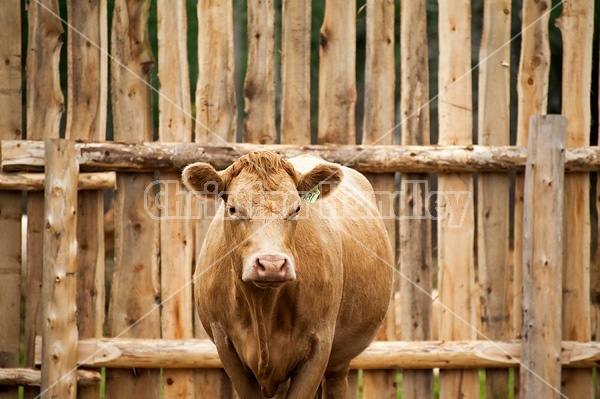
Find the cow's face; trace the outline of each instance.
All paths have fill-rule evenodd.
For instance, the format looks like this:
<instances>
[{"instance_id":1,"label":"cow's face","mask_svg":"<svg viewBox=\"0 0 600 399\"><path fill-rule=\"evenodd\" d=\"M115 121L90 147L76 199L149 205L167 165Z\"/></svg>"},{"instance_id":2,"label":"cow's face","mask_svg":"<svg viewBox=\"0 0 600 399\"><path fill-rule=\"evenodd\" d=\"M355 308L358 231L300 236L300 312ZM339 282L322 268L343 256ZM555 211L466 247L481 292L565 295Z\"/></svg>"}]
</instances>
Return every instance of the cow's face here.
<instances>
[{"instance_id":1,"label":"cow's face","mask_svg":"<svg viewBox=\"0 0 600 399\"><path fill-rule=\"evenodd\" d=\"M262 151L249 154L241 158L224 171L218 172L209 164L197 163L187 166L183 173L183 181L190 190L204 197L220 198L224 201L223 214L224 231L239 278L246 282L250 282L261 288L278 287L287 281L296 280L295 253L295 232L298 220L307 215L305 207L310 206L301 200L301 195L317 187L321 190L320 198L326 197L342 179L342 170L336 165L322 164L303 175L296 172L290 163L273 153Z\"/></svg>"}]
</instances>

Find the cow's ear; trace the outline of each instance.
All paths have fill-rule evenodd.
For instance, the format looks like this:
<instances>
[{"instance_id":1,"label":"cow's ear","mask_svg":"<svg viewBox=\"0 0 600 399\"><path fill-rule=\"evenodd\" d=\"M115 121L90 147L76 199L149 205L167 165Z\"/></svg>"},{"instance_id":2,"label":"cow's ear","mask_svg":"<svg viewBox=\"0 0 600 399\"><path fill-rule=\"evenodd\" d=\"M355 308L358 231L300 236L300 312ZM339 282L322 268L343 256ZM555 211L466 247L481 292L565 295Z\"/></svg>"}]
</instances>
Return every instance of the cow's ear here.
<instances>
[{"instance_id":1,"label":"cow's ear","mask_svg":"<svg viewBox=\"0 0 600 399\"><path fill-rule=\"evenodd\" d=\"M323 198L329 195L341 181L343 176L343 171L338 165L330 164L320 164L301 176L298 186L298 190L301 196L305 195L315 188L318 188L320 193L318 198Z\"/></svg>"},{"instance_id":2,"label":"cow's ear","mask_svg":"<svg viewBox=\"0 0 600 399\"><path fill-rule=\"evenodd\" d=\"M216 199L222 196L225 191L225 187L226 183L222 173L217 172L210 164L199 162L187 166L182 173L182 180L185 186L192 192L201 197L209 199Z\"/></svg>"}]
</instances>

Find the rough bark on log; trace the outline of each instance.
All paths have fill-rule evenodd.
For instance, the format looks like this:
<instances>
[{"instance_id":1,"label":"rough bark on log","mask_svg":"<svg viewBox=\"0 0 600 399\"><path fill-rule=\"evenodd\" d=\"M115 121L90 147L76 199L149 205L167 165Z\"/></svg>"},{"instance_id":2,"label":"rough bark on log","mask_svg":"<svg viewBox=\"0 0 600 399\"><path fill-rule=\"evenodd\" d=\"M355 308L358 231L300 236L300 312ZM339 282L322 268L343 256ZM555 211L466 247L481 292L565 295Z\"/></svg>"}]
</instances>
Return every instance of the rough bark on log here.
<instances>
[{"instance_id":1,"label":"rough bark on log","mask_svg":"<svg viewBox=\"0 0 600 399\"><path fill-rule=\"evenodd\" d=\"M521 359L521 341L389 341L387 342L374 342L361 354L351 362L351 369L429 369L436 368L451 369L474 368L509 368L518 367ZM98 368L130 368L134 367L155 368L202 368L206 369L222 367L216 348L209 339L176 340L120 338L81 339L78 344L78 363L81 367ZM564 368L595 368L600 360L600 342L584 342L565 341L561 342L560 361ZM41 337L36 338L36 364L41 364Z\"/></svg>"},{"instance_id":2,"label":"rough bark on log","mask_svg":"<svg viewBox=\"0 0 600 399\"><path fill-rule=\"evenodd\" d=\"M255 150L271 150L287 158L309 153L317 153L325 160L342 164L362 172L383 173L401 172L408 173L495 172L524 171L527 155L527 148L512 146L480 146L476 145L402 146L328 145L262 145L242 143L231 143L226 146L203 145L196 143L168 143L150 142L140 143L96 142L94 143L76 143L76 156L82 171L119 171L134 172L157 171L179 171L192 162L208 162L218 169L226 168L242 155ZM2 141L2 164L4 172L43 171L43 143L36 141ZM565 148L565 171L570 172L585 172L600 171L600 147L595 147Z\"/></svg>"},{"instance_id":3,"label":"rough bark on log","mask_svg":"<svg viewBox=\"0 0 600 399\"><path fill-rule=\"evenodd\" d=\"M32 386L41 386L41 371L37 369L25 368L0 368L0 386L17 386L21 385ZM100 372L87 370L78 369L76 372L77 376L77 382L78 388L97 386L101 383L102 379Z\"/></svg>"},{"instance_id":4,"label":"rough bark on log","mask_svg":"<svg viewBox=\"0 0 600 399\"><path fill-rule=\"evenodd\" d=\"M45 174L41 173L6 173L0 172L0 190L33 191L40 191L44 189ZM91 190L116 189L116 176L114 172L100 172L98 173L83 173L79 174L77 190Z\"/></svg>"}]
</instances>

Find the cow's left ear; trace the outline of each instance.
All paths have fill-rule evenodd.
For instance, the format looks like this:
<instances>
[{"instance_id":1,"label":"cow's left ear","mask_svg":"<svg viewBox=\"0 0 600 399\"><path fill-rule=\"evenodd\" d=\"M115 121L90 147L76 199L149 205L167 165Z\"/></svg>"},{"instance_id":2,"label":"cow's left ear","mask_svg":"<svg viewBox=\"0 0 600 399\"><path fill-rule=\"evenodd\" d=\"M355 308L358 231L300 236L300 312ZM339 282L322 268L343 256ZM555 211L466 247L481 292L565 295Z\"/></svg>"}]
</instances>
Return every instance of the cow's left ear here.
<instances>
[{"instance_id":1,"label":"cow's left ear","mask_svg":"<svg viewBox=\"0 0 600 399\"><path fill-rule=\"evenodd\" d=\"M343 175L343 171L338 165L328 164L320 164L301 176L298 185L298 190L301 195L310 191L317 187L320 192L319 198L324 198L330 194L342 180Z\"/></svg>"},{"instance_id":2,"label":"cow's left ear","mask_svg":"<svg viewBox=\"0 0 600 399\"><path fill-rule=\"evenodd\" d=\"M217 172L210 164L199 162L187 166L182 173L182 180L184 184L188 189L201 197L209 199L209 198L216 199L222 196L226 188L226 180L224 177L222 172Z\"/></svg>"}]
</instances>

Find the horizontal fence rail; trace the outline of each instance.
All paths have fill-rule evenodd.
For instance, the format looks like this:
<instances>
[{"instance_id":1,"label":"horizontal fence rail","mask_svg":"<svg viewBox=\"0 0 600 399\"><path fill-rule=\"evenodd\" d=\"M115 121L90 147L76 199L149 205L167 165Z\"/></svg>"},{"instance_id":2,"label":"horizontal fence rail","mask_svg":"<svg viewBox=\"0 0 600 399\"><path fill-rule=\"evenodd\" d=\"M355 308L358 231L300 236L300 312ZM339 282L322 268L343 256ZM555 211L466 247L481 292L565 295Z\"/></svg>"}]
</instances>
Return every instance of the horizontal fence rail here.
<instances>
[{"instance_id":1,"label":"horizontal fence rail","mask_svg":"<svg viewBox=\"0 0 600 399\"><path fill-rule=\"evenodd\" d=\"M362 353L351 362L351 369L421 369L510 368L519 366L521 357L521 341L497 342L485 341L375 341ZM219 368L223 367L215 346L210 340L198 339L175 340L165 339L109 338L79 340L77 358L79 367L134 368ZM600 361L600 342L586 342L562 341L561 362L563 367L572 368L587 368L596 367ZM39 336L36 340L36 364L41 364L41 347L42 341Z\"/></svg>"},{"instance_id":2,"label":"horizontal fence rail","mask_svg":"<svg viewBox=\"0 0 600 399\"><path fill-rule=\"evenodd\" d=\"M476 145L460 146L449 145L419 146L307 145L266 145L239 143L231 143L226 146L191 143L173 143L155 142L133 143L103 142L78 142L75 147L77 160L82 171L113 171L124 172L177 171L194 162L208 162L218 169L226 168L242 155L259 150L270 150L287 157L291 157L309 154L317 154L327 161L338 163L362 172L379 173L403 172L408 173L481 172L501 172L524 171L527 157L527 148L512 146L480 146ZM2 141L2 167L4 172L42 171L44 166L44 141ZM600 147L565 148L565 170L569 172L591 172L600 170Z\"/></svg>"},{"instance_id":3,"label":"horizontal fence rail","mask_svg":"<svg viewBox=\"0 0 600 399\"><path fill-rule=\"evenodd\" d=\"M44 190L45 175L41 173L4 173L0 172L0 190L17 191L40 191ZM95 173L81 173L78 177L78 190L112 190L116 189L116 174L113 172L99 172Z\"/></svg>"}]
</instances>

